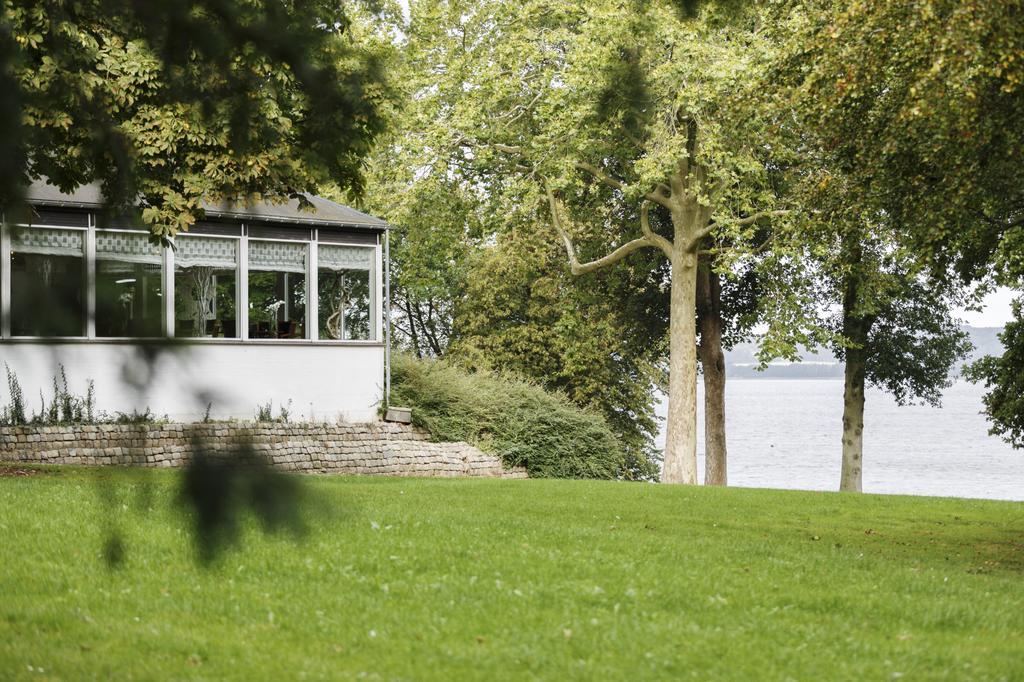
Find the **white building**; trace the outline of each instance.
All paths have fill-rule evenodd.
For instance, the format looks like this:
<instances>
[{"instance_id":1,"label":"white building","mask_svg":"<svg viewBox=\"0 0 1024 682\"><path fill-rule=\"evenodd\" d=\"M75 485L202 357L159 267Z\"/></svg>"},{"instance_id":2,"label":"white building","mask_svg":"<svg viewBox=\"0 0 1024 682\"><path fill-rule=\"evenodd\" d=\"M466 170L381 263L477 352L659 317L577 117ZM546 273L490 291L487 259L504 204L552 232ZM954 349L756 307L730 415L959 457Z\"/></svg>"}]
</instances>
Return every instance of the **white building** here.
<instances>
[{"instance_id":1,"label":"white building","mask_svg":"<svg viewBox=\"0 0 1024 682\"><path fill-rule=\"evenodd\" d=\"M28 190L33 216L17 223L6 215L0 237L0 357L17 377L29 408L51 394L55 374L63 365L72 393L84 394L88 380L94 381L97 408L111 413L150 409L156 414L187 421L201 419L209 406L212 418L252 418L259 404L288 405L294 418L358 421L373 420L384 393L386 369L383 286L385 222L323 198L311 197L316 212L300 210L297 203L207 206L205 219L174 239L174 249L153 245L145 228L125 221L102 222L102 201L97 187L86 186L69 195L39 182ZM0 405L9 399L6 383L0 374ZM150 350L160 350L154 363L143 362Z\"/></svg>"}]
</instances>

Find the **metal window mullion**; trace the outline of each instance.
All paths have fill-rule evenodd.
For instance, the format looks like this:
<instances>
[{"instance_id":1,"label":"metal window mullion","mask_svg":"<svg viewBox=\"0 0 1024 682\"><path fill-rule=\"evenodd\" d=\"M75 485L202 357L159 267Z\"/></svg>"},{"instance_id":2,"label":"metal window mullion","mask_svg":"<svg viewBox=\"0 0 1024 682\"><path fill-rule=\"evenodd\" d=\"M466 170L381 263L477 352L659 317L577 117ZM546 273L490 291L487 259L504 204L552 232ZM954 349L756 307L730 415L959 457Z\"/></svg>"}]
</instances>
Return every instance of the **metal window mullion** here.
<instances>
[{"instance_id":1,"label":"metal window mullion","mask_svg":"<svg viewBox=\"0 0 1024 682\"><path fill-rule=\"evenodd\" d=\"M248 340L248 289L249 274L248 267L248 240L247 231L243 223L242 236L239 243L236 284L236 319L238 338L243 341Z\"/></svg>"},{"instance_id":2,"label":"metal window mullion","mask_svg":"<svg viewBox=\"0 0 1024 682\"><path fill-rule=\"evenodd\" d=\"M318 340L319 331L318 326L318 246L315 240L316 235L314 231L314 240L308 244L306 290L307 338L312 341Z\"/></svg>"},{"instance_id":3,"label":"metal window mullion","mask_svg":"<svg viewBox=\"0 0 1024 682\"><path fill-rule=\"evenodd\" d=\"M168 246L163 249L163 279L164 329L164 333L167 338L173 338L175 334L175 308L174 304L175 290L175 256L174 249Z\"/></svg>"},{"instance_id":4,"label":"metal window mullion","mask_svg":"<svg viewBox=\"0 0 1024 682\"><path fill-rule=\"evenodd\" d=\"M89 225L86 231L85 248L85 256L86 324L85 336L91 339L96 338L96 225L95 214L89 213Z\"/></svg>"},{"instance_id":5,"label":"metal window mullion","mask_svg":"<svg viewBox=\"0 0 1024 682\"><path fill-rule=\"evenodd\" d=\"M0 215L0 262L2 266L0 270L0 338L10 338L11 332L10 322L11 304L11 241L10 232L4 216Z\"/></svg>"},{"instance_id":6,"label":"metal window mullion","mask_svg":"<svg viewBox=\"0 0 1024 682\"><path fill-rule=\"evenodd\" d=\"M374 249L371 265L371 271L368 278L372 284L370 288L370 311L372 323L371 329L372 333L371 340L378 340L382 337L381 318L381 293L383 285L382 249L379 243Z\"/></svg>"},{"instance_id":7,"label":"metal window mullion","mask_svg":"<svg viewBox=\"0 0 1024 682\"><path fill-rule=\"evenodd\" d=\"M385 350L385 406L390 406L391 376L391 309L390 276L390 255L389 251L390 239L390 226L384 233L384 252L383 259L384 281L384 296L383 307Z\"/></svg>"}]
</instances>

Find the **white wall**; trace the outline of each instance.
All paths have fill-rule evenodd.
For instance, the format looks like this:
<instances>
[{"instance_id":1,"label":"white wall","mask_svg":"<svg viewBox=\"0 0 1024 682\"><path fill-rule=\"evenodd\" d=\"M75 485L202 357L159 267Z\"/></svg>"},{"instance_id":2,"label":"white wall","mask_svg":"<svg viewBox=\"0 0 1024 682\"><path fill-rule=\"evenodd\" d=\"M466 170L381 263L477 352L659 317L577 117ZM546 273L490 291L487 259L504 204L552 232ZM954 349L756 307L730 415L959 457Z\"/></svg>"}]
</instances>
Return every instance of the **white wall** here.
<instances>
[{"instance_id":1,"label":"white wall","mask_svg":"<svg viewBox=\"0 0 1024 682\"><path fill-rule=\"evenodd\" d=\"M150 409L159 416L167 415L171 420L194 421L202 418L208 402L212 402L211 417L252 419L258 405L272 400L275 417L281 404L291 400L292 419L341 420L352 422L373 421L383 394L384 348L380 344L354 345L295 343L193 343L180 345L160 355L149 376L142 356L146 347L124 342L82 342L62 343L0 342L0 363L7 363L18 376L29 412L39 410L39 390L50 400L54 375L63 364L71 392L84 396L88 379L95 381L96 409L111 413ZM0 406L10 402L5 375L0 374Z\"/></svg>"}]
</instances>

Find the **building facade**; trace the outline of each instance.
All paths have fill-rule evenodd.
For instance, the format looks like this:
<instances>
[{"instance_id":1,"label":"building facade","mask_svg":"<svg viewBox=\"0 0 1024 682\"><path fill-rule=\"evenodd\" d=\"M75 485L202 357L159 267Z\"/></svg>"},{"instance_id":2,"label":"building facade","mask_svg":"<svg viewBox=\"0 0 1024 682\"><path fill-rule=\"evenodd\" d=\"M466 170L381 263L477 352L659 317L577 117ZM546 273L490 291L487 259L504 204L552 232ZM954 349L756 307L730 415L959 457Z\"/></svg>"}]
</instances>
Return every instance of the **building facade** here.
<instances>
[{"instance_id":1,"label":"building facade","mask_svg":"<svg viewBox=\"0 0 1024 682\"><path fill-rule=\"evenodd\" d=\"M205 218L165 247L153 243L146 228L125 220L104 221L99 190L88 185L69 195L41 182L27 192L32 214L20 220L5 216L0 239L0 359L17 379L29 406L53 393L54 378L63 367L71 392L82 396L93 381L97 408L111 413L149 410L176 420L211 418L253 418L257 407L271 402L276 414L284 405L296 419L373 421L385 388L384 260L386 223L326 199L310 197L315 211L301 210L297 203L206 206ZM6 385L0 389L0 402L10 398Z\"/></svg>"}]
</instances>

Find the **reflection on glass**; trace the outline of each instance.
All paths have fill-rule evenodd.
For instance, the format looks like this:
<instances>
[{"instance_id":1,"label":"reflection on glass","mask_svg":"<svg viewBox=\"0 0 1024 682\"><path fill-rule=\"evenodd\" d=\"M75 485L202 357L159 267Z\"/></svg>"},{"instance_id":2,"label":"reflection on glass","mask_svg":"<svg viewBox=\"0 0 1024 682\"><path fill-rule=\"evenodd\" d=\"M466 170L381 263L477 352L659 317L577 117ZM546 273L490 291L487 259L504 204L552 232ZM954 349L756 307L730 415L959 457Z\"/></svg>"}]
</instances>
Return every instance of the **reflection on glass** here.
<instances>
[{"instance_id":1,"label":"reflection on glass","mask_svg":"<svg viewBox=\"0 0 1024 682\"><path fill-rule=\"evenodd\" d=\"M370 284L374 250L363 247L321 244L318 248L318 321L319 338L327 340L369 340L373 338L373 326L371 322L371 309Z\"/></svg>"},{"instance_id":2,"label":"reflection on glass","mask_svg":"<svg viewBox=\"0 0 1024 682\"><path fill-rule=\"evenodd\" d=\"M21 228L13 235L10 267L11 277L11 333L15 336L81 336L85 335L84 284L84 231L56 229Z\"/></svg>"},{"instance_id":3,"label":"reflection on glass","mask_svg":"<svg viewBox=\"0 0 1024 682\"><path fill-rule=\"evenodd\" d=\"M318 281L319 287L319 331L321 339L336 340L367 340L371 338L369 286L369 271L361 270L334 270L319 269Z\"/></svg>"},{"instance_id":4,"label":"reflection on glass","mask_svg":"<svg viewBox=\"0 0 1024 682\"><path fill-rule=\"evenodd\" d=\"M175 336L185 338L209 337L234 338L238 337L236 307L237 264L238 240L207 237L194 237L180 236L175 241L175 285L174 289L175 321Z\"/></svg>"},{"instance_id":5,"label":"reflection on glass","mask_svg":"<svg viewBox=\"0 0 1024 682\"><path fill-rule=\"evenodd\" d=\"M162 316L161 251L159 246L152 244L145 233L97 232L96 239L96 336L101 337L154 337L162 335Z\"/></svg>"},{"instance_id":6,"label":"reflection on glass","mask_svg":"<svg viewBox=\"0 0 1024 682\"><path fill-rule=\"evenodd\" d=\"M257 241L249 241L249 259L248 292L249 338L303 339L307 337L305 324L306 304L306 243Z\"/></svg>"}]
</instances>

